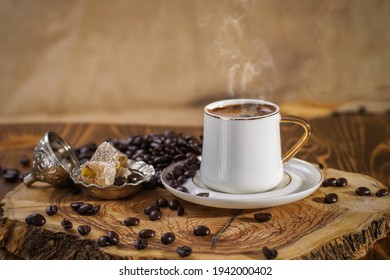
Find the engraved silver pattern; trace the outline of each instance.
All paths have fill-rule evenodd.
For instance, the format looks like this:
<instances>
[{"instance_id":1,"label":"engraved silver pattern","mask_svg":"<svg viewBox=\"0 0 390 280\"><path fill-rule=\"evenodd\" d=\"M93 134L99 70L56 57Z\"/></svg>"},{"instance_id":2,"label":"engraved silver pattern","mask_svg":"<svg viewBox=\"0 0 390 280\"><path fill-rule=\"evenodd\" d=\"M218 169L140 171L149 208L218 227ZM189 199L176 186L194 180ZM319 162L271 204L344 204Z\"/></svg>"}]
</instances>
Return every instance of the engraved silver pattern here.
<instances>
[{"instance_id":1,"label":"engraved silver pattern","mask_svg":"<svg viewBox=\"0 0 390 280\"><path fill-rule=\"evenodd\" d=\"M54 186L69 186L73 185L73 181L70 178L70 173L74 168L78 168L80 165L76 156L68 144L58 135L54 132L48 131L35 147L33 157L33 164L31 173L24 178L24 182L28 187L37 181L44 182Z\"/></svg>"}]
</instances>

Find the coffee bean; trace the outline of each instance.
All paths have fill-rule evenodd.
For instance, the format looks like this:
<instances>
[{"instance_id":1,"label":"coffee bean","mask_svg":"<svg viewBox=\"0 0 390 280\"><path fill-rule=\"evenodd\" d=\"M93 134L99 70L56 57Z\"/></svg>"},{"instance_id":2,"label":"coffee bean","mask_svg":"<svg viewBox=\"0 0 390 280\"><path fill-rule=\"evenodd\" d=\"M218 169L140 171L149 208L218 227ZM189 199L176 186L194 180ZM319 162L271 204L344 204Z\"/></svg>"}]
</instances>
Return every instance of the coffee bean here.
<instances>
[{"instance_id":1,"label":"coffee bean","mask_svg":"<svg viewBox=\"0 0 390 280\"><path fill-rule=\"evenodd\" d=\"M387 196L389 193L388 189L381 189L377 191L375 195L378 197L380 197Z\"/></svg>"},{"instance_id":2,"label":"coffee bean","mask_svg":"<svg viewBox=\"0 0 390 280\"><path fill-rule=\"evenodd\" d=\"M99 237L98 241L98 245L101 247L109 246L111 245L109 240L108 236L102 236L100 237Z\"/></svg>"},{"instance_id":3,"label":"coffee bean","mask_svg":"<svg viewBox=\"0 0 390 280\"><path fill-rule=\"evenodd\" d=\"M172 232L165 232L167 233L163 233L161 237L161 241L162 243L167 245L168 244L172 243L175 239L175 234Z\"/></svg>"},{"instance_id":4,"label":"coffee bean","mask_svg":"<svg viewBox=\"0 0 390 280\"><path fill-rule=\"evenodd\" d=\"M117 245L119 242L119 238L120 240L118 233L117 233L114 231L108 231L107 234L110 245Z\"/></svg>"},{"instance_id":5,"label":"coffee bean","mask_svg":"<svg viewBox=\"0 0 390 280\"><path fill-rule=\"evenodd\" d=\"M91 211L92 210L94 206L92 204L86 203L88 204L84 204L80 205L80 206L77 210L78 213L82 215L87 215L89 211Z\"/></svg>"},{"instance_id":6,"label":"coffee bean","mask_svg":"<svg viewBox=\"0 0 390 280\"><path fill-rule=\"evenodd\" d=\"M210 234L210 230L207 226L201 225L199 226L195 226L193 232L195 236L206 236Z\"/></svg>"},{"instance_id":7,"label":"coffee bean","mask_svg":"<svg viewBox=\"0 0 390 280\"><path fill-rule=\"evenodd\" d=\"M43 226L46 222L46 220L44 216L38 213L34 213L29 215L25 218L25 222L28 224L38 226Z\"/></svg>"},{"instance_id":8,"label":"coffee bean","mask_svg":"<svg viewBox=\"0 0 390 280\"><path fill-rule=\"evenodd\" d=\"M168 205L168 200L165 198L158 198L156 201L156 205L159 207L167 207Z\"/></svg>"},{"instance_id":9,"label":"coffee bean","mask_svg":"<svg viewBox=\"0 0 390 280\"><path fill-rule=\"evenodd\" d=\"M347 185L348 183L347 179L342 177L340 178L338 178L337 181L336 186L339 187L343 187Z\"/></svg>"},{"instance_id":10,"label":"coffee bean","mask_svg":"<svg viewBox=\"0 0 390 280\"><path fill-rule=\"evenodd\" d=\"M270 249L266 246L262 248L262 252L268 260L273 259L277 257L278 253L276 249Z\"/></svg>"},{"instance_id":11,"label":"coffee bean","mask_svg":"<svg viewBox=\"0 0 390 280\"><path fill-rule=\"evenodd\" d=\"M14 175L15 174L20 174L20 170L16 168L7 168L3 170L3 176L6 174Z\"/></svg>"},{"instance_id":12,"label":"coffee bean","mask_svg":"<svg viewBox=\"0 0 390 280\"><path fill-rule=\"evenodd\" d=\"M192 252L192 251L191 247L187 246L181 246L176 249L177 253L182 257L186 257L190 255Z\"/></svg>"},{"instance_id":13,"label":"coffee bean","mask_svg":"<svg viewBox=\"0 0 390 280\"><path fill-rule=\"evenodd\" d=\"M97 214L100 210L101 208L101 206L99 205L97 205L93 207L88 213L88 214L93 215Z\"/></svg>"},{"instance_id":14,"label":"coffee bean","mask_svg":"<svg viewBox=\"0 0 390 280\"><path fill-rule=\"evenodd\" d=\"M196 170L189 169L191 170L188 170L184 172L184 176L187 178L191 178L196 175Z\"/></svg>"},{"instance_id":15,"label":"coffee bean","mask_svg":"<svg viewBox=\"0 0 390 280\"><path fill-rule=\"evenodd\" d=\"M123 221L126 226L134 226L139 224L140 223L140 219L133 217L128 217L123 220L125 221Z\"/></svg>"},{"instance_id":16,"label":"coffee bean","mask_svg":"<svg viewBox=\"0 0 390 280\"><path fill-rule=\"evenodd\" d=\"M132 172L127 178L127 182L132 184L137 183L143 179L142 175L139 174L135 172Z\"/></svg>"},{"instance_id":17,"label":"coffee bean","mask_svg":"<svg viewBox=\"0 0 390 280\"><path fill-rule=\"evenodd\" d=\"M329 179L325 179L322 184L323 187L336 186L337 186L338 180L335 178L327 178Z\"/></svg>"},{"instance_id":18,"label":"coffee bean","mask_svg":"<svg viewBox=\"0 0 390 280\"><path fill-rule=\"evenodd\" d=\"M56 205L49 205L46 209L46 211L47 215L51 216L56 214L58 211L58 206Z\"/></svg>"},{"instance_id":19,"label":"coffee bean","mask_svg":"<svg viewBox=\"0 0 390 280\"><path fill-rule=\"evenodd\" d=\"M324 198L324 203L328 204L332 204L337 202L338 200L338 195L334 193L331 193L327 194Z\"/></svg>"},{"instance_id":20,"label":"coffee bean","mask_svg":"<svg viewBox=\"0 0 390 280\"><path fill-rule=\"evenodd\" d=\"M78 232L81 234L79 235L85 236L89 234L91 230L91 227L87 225L82 225L78 226Z\"/></svg>"},{"instance_id":21,"label":"coffee bean","mask_svg":"<svg viewBox=\"0 0 390 280\"><path fill-rule=\"evenodd\" d=\"M169 185L173 188L175 188L175 189L181 185L177 180L171 179L173 180L168 180Z\"/></svg>"},{"instance_id":22,"label":"coffee bean","mask_svg":"<svg viewBox=\"0 0 390 280\"><path fill-rule=\"evenodd\" d=\"M189 192L187 188L183 186L180 186L175 189L177 190L185 193L189 193Z\"/></svg>"},{"instance_id":23,"label":"coffee bean","mask_svg":"<svg viewBox=\"0 0 390 280\"><path fill-rule=\"evenodd\" d=\"M168 206L171 210L177 210L178 208L181 204L177 199L173 199L169 201Z\"/></svg>"},{"instance_id":24,"label":"coffee bean","mask_svg":"<svg viewBox=\"0 0 390 280\"><path fill-rule=\"evenodd\" d=\"M64 229L68 230L72 228L73 226L72 222L69 220L65 218L64 218L61 223L61 225L62 225Z\"/></svg>"},{"instance_id":25,"label":"coffee bean","mask_svg":"<svg viewBox=\"0 0 390 280\"><path fill-rule=\"evenodd\" d=\"M161 219L162 216L160 212L156 210L152 210L154 211L151 211L149 215L147 216L149 216L149 220L154 221Z\"/></svg>"},{"instance_id":26,"label":"coffee bean","mask_svg":"<svg viewBox=\"0 0 390 280\"><path fill-rule=\"evenodd\" d=\"M177 210L178 216L183 216L185 214L185 210L183 206L181 205L180 205Z\"/></svg>"},{"instance_id":27,"label":"coffee bean","mask_svg":"<svg viewBox=\"0 0 390 280\"><path fill-rule=\"evenodd\" d=\"M187 177L183 175L182 175L178 177L177 180L179 184L183 184L187 181Z\"/></svg>"},{"instance_id":28,"label":"coffee bean","mask_svg":"<svg viewBox=\"0 0 390 280\"><path fill-rule=\"evenodd\" d=\"M257 222L261 222L260 223L269 221L272 217L272 214L270 213L256 213L254 214L254 218Z\"/></svg>"},{"instance_id":29,"label":"coffee bean","mask_svg":"<svg viewBox=\"0 0 390 280\"><path fill-rule=\"evenodd\" d=\"M84 204L83 202L72 202L70 205L73 210L76 211L80 208L80 206Z\"/></svg>"},{"instance_id":30,"label":"coffee bean","mask_svg":"<svg viewBox=\"0 0 390 280\"><path fill-rule=\"evenodd\" d=\"M148 215L153 211L160 211L160 209L157 205L151 204L149 205L147 205L144 209L144 214Z\"/></svg>"},{"instance_id":31,"label":"coffee bean","mask_svg":"<svg viewBox=\"0 0 390 280\"><path fill-rule=\"evenodd\" d=\"M191 155L187 157L189 158L184 162L189 166L196 165L198 165L200 164L200 160L197 158L195 154L190 154Z\"/></svg>"},{"instance_id":32,"label":"coffee bean","mask_svg":"<svg viewBox=\"0 0 390 280\"><path fill-rule=\"evenodd\" d=\"M142 238L150 238L155 236L155 231L151 229L142 229L139 233L139 237Z\"/></svg>"},{"instance_id":33,"label":"coffee bean","mask_svg":"<svg viewBox=\"0 0 390 280\"><path fill-rule=\"evenodd\" d=\"M355 193L359 196L370 196L371 193L370 189L369 189L366 187L358 187L355 191Z\"/></svg>"},{"instance_id":34,"label":"coffee bean","mask_svg":"<svg viewBox=\"0 0 390 280\"><path fill-rule=\"evenodd\" d=\"M147 248L148 244L148 240L143 238L137 238L134 242L134 246L137 250L141 250Z\"/></svg>"},{"instance_id":35,"label":"coffee bean","mask_svg":"<svg viewBox=\"0 0 390 280\"><path fill-rule=\"evenodd\" d=\"M123 176L117 176L119 177L115 177L114 182L113 184L117 186L121 186L125 184L126 182L126 178Z\"/></svg>"},{"instance_id":36,"label":"coffee bean","mask_svg":"<svg viewBox=\"0 0 390 280\"><path fill-rule=\"evenodd\" d=\"M20 171L18 169L12 168L10 169L4 169L3 172L3 178L6 182L13 183L14 183L20 180Z\"/></svg>"},{"instance_id":37,"label":"coffee bean","mask_svg":"<svg viewBox=\"0 0 390 280\"><path fill-rule=\"evenodd\" d=\"M178 154L174 156L173 161L174 162L176 162L186 159L186 155L180 154Z\"/></svg>"},{"instance_id":38,"label":"coffee bean","mask_svg":"<svg viewBox=\"0 0 390 280\"><path fill-rule=\"evenodd\" d=\"M24 166L29 166L31 161L29 158L25 157L24 157L20 159L20 164L22 164Z\"/></svg>"},{"instance_id":39,"label":"coffee bean","mask_svg":"<svg viewBox=\"0 0 390 280\"><path fill-rule=\"evenodd\" d=\"M183 174L183 170L182 166L178 165L176 165L172 170L172 174L174 177L178 177L182 175Z\"/></svg>"},{"instance_id":40,"label":"coffee bean","mask_svg":"<svg viewBox=\"0 0 390 280\"><path fill-rule=\"evenodd\" d=\"M153 159L153 164L155 164L164 163L169 161L169 158L168 157L163 155L164 156L158 156ZM158 148L157 146L157 150L159 147L161 148L161 146L159 146Z\"/></svg>"}]
</instances>

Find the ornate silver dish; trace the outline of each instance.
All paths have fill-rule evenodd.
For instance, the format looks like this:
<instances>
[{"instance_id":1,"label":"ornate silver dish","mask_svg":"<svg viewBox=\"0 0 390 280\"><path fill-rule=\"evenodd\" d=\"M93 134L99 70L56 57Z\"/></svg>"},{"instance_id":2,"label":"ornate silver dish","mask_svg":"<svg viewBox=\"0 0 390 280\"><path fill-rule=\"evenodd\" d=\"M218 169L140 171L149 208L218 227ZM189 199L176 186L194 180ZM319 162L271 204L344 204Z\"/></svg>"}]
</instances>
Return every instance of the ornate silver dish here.
<instances>
[{"instance_id":1,"label":"ornate silver dish","mask_svg":"<svg viewBox=\"0 0 390 280\"><path fill-rule=\"evenodd\" d=\"M136 161L129 159L127 165L130 171L136 173L140 175L140 180L133 183L126 183L120 186L114 185L107 186L103 187L95 184L90 184L84 183L81 179L81 167L76 168L71 171L70 176L74 183L80 186L90 195L97 198L111 200L121 199L127 197L137 194L141 189L143 183L149 181L155 173L154 167L142 161Z\"/></svg>"}]
</instances>

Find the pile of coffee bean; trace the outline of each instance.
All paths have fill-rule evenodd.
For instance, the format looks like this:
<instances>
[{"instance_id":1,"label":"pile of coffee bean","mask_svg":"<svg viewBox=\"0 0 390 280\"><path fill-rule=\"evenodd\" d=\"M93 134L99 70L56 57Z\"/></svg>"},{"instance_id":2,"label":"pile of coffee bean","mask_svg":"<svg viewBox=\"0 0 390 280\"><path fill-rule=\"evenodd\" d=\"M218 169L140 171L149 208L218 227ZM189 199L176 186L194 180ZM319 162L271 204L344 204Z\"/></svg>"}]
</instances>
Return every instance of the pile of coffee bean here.
<instances>
[{"instance_id":1,"label":"pile of coffee bean","mask_svg":"<svg viewBox=\"0 0 390 280\"><path fill-rule=\"evenodd\" d=\"M199 169L200 167L200 161L198 157L194 156L192 156L181 163L177 165L167 174L167 178L169 185L177 190L188 193L188 189L183 186L182 186L188 179L193 177Z\"/></svg>"},{"instance_id":2,"label":"pile of coffee bean","mask_svg":"<svg viewBox=\"0 0 390 280\"><path fill-rule=\"evenodd\" d=\"M187 135L182 133L178 133L172 130L167 130L164 132L159 134L153 133L142 135L136 134L124 140L114 139L108 139L104 140L113 144L115 148L124 153L131 159L139 161L143 161L154 166L156 172L152 179L148 183L144 183L144 188L154 188L159 185L161 186L160 176L162 171L172 163L191 158L201 155L202 147L202 140L192 135ZM96 143L91 142L75 149L73 149L80 162L83 163L89 160L97 149Z\"/></svg>"}]
</instances>

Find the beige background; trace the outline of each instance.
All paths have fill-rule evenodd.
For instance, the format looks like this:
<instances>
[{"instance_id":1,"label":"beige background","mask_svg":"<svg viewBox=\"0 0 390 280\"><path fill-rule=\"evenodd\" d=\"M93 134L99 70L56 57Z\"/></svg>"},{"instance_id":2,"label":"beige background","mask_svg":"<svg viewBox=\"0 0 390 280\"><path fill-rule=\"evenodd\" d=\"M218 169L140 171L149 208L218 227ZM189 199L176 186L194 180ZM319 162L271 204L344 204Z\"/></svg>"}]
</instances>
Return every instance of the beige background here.
<instances>
[{"instance_id":1,"label":"beige background","mask_svg":"<svg viewBox=\"0 0 390 280\"><path fill-rule=\"evenodd\" d=\"M0 0L0 122L43 121L84 121L196 125L202 123L202 107L211 101L234 97L262 98L280 103L284 111L314 116L325 114L346 104L371 106L377 110L389 109L390 92L390 0L314 0L276 1L262 0L254 1L200 0L196 1L176 0L92 1Z\"/></svg>"}]
</instances>

